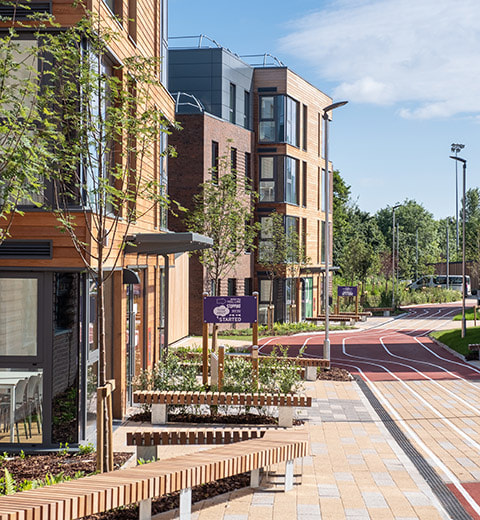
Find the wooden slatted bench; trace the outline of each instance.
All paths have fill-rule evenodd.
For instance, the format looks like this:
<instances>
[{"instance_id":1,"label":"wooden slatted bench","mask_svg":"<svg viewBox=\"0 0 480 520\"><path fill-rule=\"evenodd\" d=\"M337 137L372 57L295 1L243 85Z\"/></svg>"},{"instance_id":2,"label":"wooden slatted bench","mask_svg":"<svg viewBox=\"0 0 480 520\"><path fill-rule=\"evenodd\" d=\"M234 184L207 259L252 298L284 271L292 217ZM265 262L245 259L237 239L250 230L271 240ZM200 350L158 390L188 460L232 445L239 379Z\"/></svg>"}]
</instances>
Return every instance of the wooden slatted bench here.
<instances>
[{"instance_id":1,"label":"wooden slatted bench","mask_svg":"<svg viewBox=\"0 0 480 520\"><path fill-rule=\"evenodd\" d=\"M354 318L350 316L346 316L339 314L330 314L329 316L329 320L333 322L338 322L347 323L352 326L356 323ZM308 317L303 318L308 321L320 322L324 322L325 320L325 316L323 315L318 315L320 316Z\"/></svg>"},{"instance_id":2,"label":"wooden slatted bench","mask_svg":"<svg viewBox=\"0 0 480 520\"><path fill-rule=\"evenodd\" d=\"M329 369L330 367L330 360L325 359L302 357L292 357L278 356L276 359L287 364L300 367L305 369L303 375L306 381L313 381L317 379L317 375L316 368L319 367ZM248 354L225 353L225 357L244 359L247 361L251 361L252 357ZM197 352L190 352L186 354L187 359L194 359L198 358L200 362L202 354ZM270 360L274 359L273 357L266 355L260 355L258 359L260 360Z\"/></svg>"},{"instance_id":3,"label":"wooden slatted bench","mask_svg":"<svg viewBox=\"0 0 480 520\"><path fill-rule=\"evenodd\" d=\"M262 438L268 430L267 428L256 428L231 427L227 428L211 428L174 430L170 429L159 431L147 431L127 432L126 437L126 445L136 447L136 459L151 460L157 457L157 447L163 445L216 445L231 444L247 440L258 438Z\"/></svg>"},{"instance_id":4,"label":"wooden slatted bench","mask_svg":"<svg viewBox=\"0 0 480 520\"><path fill-rule=\"evenodd\" d=\"M390 314L395 310L391 307L374 307L372 308L367 308L366 311L368 311L372 313L383 313L384 316L390 316Z\"/></svg>"},{"instance_id":5,"label":"wooden slatted bench","mask_svg":"<svg viewBox=\"0 0 480 520\"><path fill-rule=\"evenodd\" d=\"M235 445L221 446L187 455L150 463L133 468L95 475L46 487L0 497L0 520L73 520L139 502L139 520L151 520L151 499L169 493L180 492L180 518L187 520L191 518L191 491L193 487L250 471L252 486L258 486L261 468L285 462L285 492L293 488L293 469L294 459L305 457L308 451L308 442L306 432L297 431L269 431L263 438L244 441Z\"/></svg>"},{"instance_id":6,"label":"wooden slatted bench","mask_svg":"<svg viewBox=\"0 0 480 520\"><path fill-rule=\"evenodd\" d=\"M150 391L137 391L133 393L134 403L152 405L152 424L167 424L167 405L222 405L255 406L270 406L279 408L279 427L293 427L293 407L311 407L312 403L311 397L289 394L238 393L210 392Z\"/></svg>"}]
</instances>

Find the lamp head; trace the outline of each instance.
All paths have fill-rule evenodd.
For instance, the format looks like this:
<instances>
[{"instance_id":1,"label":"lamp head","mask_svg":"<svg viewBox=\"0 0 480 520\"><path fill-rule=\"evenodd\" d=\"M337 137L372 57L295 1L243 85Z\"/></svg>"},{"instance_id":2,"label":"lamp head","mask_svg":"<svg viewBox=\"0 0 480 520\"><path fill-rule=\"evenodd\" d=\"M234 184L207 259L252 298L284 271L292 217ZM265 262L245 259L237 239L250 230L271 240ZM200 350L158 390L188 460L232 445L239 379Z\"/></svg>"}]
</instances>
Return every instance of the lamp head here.
<instances>
[{"instance_id":1,"label":"lamp head","mask_svg":"<svg viewBox=\"0 0 480 520\"><path fill-rule=\"evenodd\" d=\"M330 112L331 111L342 106L346 105L349 102L347 101L342 101L334 103L330 105L329 105L323 109L324 113Z\"/></svg>"},{"instance_id":2,"label":"lamp head","mask_svg":"<svg viewBox=\"0 0 480 520\"><path fill-rule=\"evenodd\" d=\"M452 159L463 163L464 164L468 163L467 162L467 160L460 157L454 156L448 156Z\"/></svg>"}]
</instances>

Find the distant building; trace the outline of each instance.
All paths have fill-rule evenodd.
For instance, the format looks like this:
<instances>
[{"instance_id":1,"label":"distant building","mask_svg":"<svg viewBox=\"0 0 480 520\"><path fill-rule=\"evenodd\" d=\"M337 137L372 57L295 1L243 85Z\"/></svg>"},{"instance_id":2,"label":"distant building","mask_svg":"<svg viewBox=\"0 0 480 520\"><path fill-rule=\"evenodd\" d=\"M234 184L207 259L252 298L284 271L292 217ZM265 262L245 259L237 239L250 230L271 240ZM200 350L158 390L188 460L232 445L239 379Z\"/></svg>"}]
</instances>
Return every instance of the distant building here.
<instances>
[{"instance_id":1,"label":"distant building","mask_svg":"<svg viewBox=\"0 0 480 520\"><path fill-rule=\"evenodd\" d=\"M255 209L257 219L262 223L274 210L284 215L286 229L296 229L311 263L297 277L276 280L273 289L275 320L286 321L316 315L320 312L323 290L325 211L324 202L323 109L332 102L331 98L276 60L265 60L260 64L250 64L237 55L213 42L211 47L169 48L169 88L176 101L176 116L185 130L173 134L169 140L178 150L178 158L170 162L169 191L172 197L188 207L201 182L209 178L217 156L223 154L230 146L239 174L251 178L260 196ZM260 293L260 319L265 323L271 283L256 261L256 254L244 256L222 285L222 294L234 291L238 294L249 294L253 288ZM198 260L192 256L190 263L190 331L199 333L201 324L201 292L208 289ZM260 233L258 250L268 237ZM176 230L182 229L181 221L175 221Z\"/></svg>"}]
</instances>

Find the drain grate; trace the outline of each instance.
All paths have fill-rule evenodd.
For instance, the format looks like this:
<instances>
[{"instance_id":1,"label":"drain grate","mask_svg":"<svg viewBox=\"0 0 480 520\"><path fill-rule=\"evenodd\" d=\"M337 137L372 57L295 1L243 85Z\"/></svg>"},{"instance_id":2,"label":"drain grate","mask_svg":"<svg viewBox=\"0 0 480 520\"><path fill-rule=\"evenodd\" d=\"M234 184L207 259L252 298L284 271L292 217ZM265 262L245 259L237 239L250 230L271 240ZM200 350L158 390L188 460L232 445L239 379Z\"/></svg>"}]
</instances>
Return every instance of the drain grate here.
<instances>
[{"instance_id":1,"label":"drain grate","mask_svg":"<svg viewBox=\"0 0 480 520\"><path fill-rule=\"evenodd\" d=\"M415 447L385 409L364 380L357 377L356 380L359 386L382 421L389 432L428 484L449 515L456 520L472 520L472 518L463 507L457 498L453 493L441 479L432 467Z\"/></svg>"}]
</instances>

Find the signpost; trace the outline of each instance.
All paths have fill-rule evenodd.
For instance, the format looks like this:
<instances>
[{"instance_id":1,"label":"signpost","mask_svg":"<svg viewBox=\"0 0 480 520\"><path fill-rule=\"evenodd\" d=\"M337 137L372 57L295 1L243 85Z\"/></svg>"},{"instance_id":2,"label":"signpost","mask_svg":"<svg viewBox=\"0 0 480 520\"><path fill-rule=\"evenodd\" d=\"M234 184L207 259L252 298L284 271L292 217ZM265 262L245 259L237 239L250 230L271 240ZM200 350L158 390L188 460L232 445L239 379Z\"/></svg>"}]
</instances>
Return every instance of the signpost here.
<instances>
[{"instance_id":1,"label":"signpost","mask_svg":"<svg viewBox=\"0 0 480 520\"><path fill-rule=\"evenodd\" d=\"M358 315L358 286L337 286L337 313L340 313L340 297L355 297L355 314Z\"/></svg>"},{"instance_id":2,"label":"signpost","mask_svg":"<svg viewBox=\"0 0 480 520\"><path fill-rule=\"evenodd\" d=\"M258 293L254 292L252 296L210 296L206 293L203 293L203 346L202 350L203 356L202 372L203 378L203 384L207 384L208 380L208 327L209 323L251 323L253 332L252 337L253 346L258 344Z\"/></svg>"}]
</instances>

